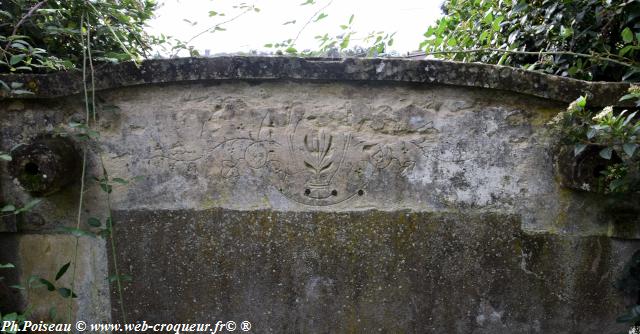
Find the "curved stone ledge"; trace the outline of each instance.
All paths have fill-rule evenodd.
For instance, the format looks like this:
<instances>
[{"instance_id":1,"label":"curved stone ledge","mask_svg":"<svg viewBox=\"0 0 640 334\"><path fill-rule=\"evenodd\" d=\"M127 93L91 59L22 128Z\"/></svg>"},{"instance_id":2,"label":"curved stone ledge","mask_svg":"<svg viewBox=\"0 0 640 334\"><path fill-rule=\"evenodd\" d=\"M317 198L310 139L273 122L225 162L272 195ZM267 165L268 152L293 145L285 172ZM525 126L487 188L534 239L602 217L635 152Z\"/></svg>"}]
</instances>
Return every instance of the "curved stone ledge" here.
<instances>
[{"instance_id":1,"label":"curved stone ledge","mask_svg":"<svg viewBox=\"0 0 640 334\"><path fill-rule=\"evenodd\" d=\"M136 85L187 81L224 80L278 80L331 81L366 81L420 83L486 88L510 91L563 102L573 101L578 95L591 94L590 104L594 106L614 105L628 88L630 84L617 82L590 82L555 76L503 66L435 60L375 59L350 58L342 59L276 57L218 57L214 58L187 58L144 61L138 68L134 63L106 64L96 69L95 78L96 89L101 90ZM21 95L20 98L51 98L78 94L83 90L81 71L70 71L47 74L0 74L0 80L7 82L22 82L36 92L32 95Z\"/></svg>"}]
</instances>

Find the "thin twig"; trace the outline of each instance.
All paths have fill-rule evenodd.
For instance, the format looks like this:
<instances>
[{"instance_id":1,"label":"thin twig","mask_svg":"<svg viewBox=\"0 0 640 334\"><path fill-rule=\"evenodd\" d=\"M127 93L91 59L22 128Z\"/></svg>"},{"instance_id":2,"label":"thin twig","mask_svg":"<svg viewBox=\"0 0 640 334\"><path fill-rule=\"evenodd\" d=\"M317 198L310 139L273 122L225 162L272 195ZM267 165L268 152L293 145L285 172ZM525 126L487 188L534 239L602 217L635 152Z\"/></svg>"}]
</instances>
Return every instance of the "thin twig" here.
<instances>
[{"instance_id":1,"label":"thin twig","mask_svg":"<svg viewBox=\"0 0 640 334\"><path fill-rule=\"evenodd\" d=\"M95 98L95 83L94 70L92 58L91 53L91 38L90 23L87 17L88 26L87 33L87 52L89 56L88 58L90 70L91 78L91 102L92 110L94 125L96 125L96 121ZM87 118L87 126L89 122Z\"/></svg>"},{"instance_id":2,"label":"thin twig","mask_svg":"<svg viewBox=\"0 0 640 334\"><path fill-rule=\"evenodd\" d=\"M113 234L113 222L110 192L107 192L108 225L107 228L109 232L112 253L112 257L114 272L116 278L116 282L118 290L118 294L123 323L127 323L126 316L124 305L124 301L122 283L122 279L119 274L118 266L117 261L117 256L115 238ZM106 170L103 159L102 154L99 155L102 168L104 172L104 178L108 181L108 175L106 174Z\"/></svg>"},{"instance_id":3,"label":"thin twig","mask_svg":"<svg viewBox=\"0 0 640 334\"><path fill-rule=\"evenodd\" d=\"M88 93L86 79L86 75L87 51L82 30L84 23L85 14L83 13L81 16L80 32L83 54L83 60L82 73L85 102L85 108L86 114L85 119L85 123L88 127L90 113L89 115ZM81 176L81 180L79 200L76 223L76 229L79 229L81 221L84 195L87 153L87 144L84 145L83 154ZM75 282L77 269L77 265L79 242L79 236L76 236L75 243L75 248L73 261L72 278L70 289L71 293L69 297L68 308L68 322L71 323L72 317L73 296L75 288Z\"/></svg>"},{"instance_id":4,"label":"thin twig","mask_svg":"<svg viewBox=\"0 0 640 334\"><path fill-rule=\"evenodd\" d=\"M17 32L19 27L26 21L26 19L33 15L33 13L48 1L49 0L44 0L36 4L24 15L22 17L14 27L14 28L10 36L14 36ZM11 43L11 39L10 38L5 47L5 50L9 50L8 49Z\"/></svg>"},{"instance_id":5,"label":"thin twig","mask_svg":"<svg viewBox=\"0 0 640 334\"><path fill-rule=\"evenodd\" d=\"M330 5L332 4L333 0L330 0L327 4L314 13L309 19L298 32L296 36L292 42L291 45L295 45L301 34L312 21L315 17Z\"/></svg>"},{"instance_id":6,"label":"thin twig","mask_svg":"<svg viewBox=\"0 0 640 334\"><path fill-rule=\"evenodd\" d=\"M136 57L128 50L126 46L121 40L108 22L109 21L105 20L100 11L88 1L86 1L86 4L90 6L94 11L97 16L101 18L105 25L114 37L124 52L133 60L136 65L138 65L137 57Z\"/></svg>"},{"instance_id":7,"label":"thin twig","mask_svg":"<svg viewBox=\"0 0 640 334\"><path fill-rule=\"evenodd\" d=\"M192 41L198 37L216 28L221 26L221 25L229 23L235 20L249 12L253 10L255 10L254 9L253 5L237 15L226 21L221 22L213 26L202 31L195 35L185 42L185 45L187 45Z\"/></svg>"},{"instance_id":8,"label":"thin twig","mask_svg":"<svg viewBox=\"0 0 640 334\"><path fill-rule=\"evenodd\" d=\"M462 54L469 53L488 52L486 51L530 55L568 55L573 56L590 58L609 62L617 64L623 66L632 68L637 66L631 64L616 60L608 57L604 57L593 54L589 54L566 51L538 51L540 52L526 51L510 50L490 48L478 48L474 49L455 50L449 51L443 51L425 52L424 55L451 54Z\"/></svg>"}]
</instances>

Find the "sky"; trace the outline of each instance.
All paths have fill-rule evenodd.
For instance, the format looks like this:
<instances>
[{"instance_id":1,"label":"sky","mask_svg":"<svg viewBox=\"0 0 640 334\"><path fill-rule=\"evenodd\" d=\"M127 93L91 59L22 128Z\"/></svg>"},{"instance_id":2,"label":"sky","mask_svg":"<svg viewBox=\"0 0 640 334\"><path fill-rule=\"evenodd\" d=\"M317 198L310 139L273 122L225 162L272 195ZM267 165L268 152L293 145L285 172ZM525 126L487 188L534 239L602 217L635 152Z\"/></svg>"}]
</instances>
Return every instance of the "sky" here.
<instances>
[{"instance_id":1,"label":"sky","mask_svg":"<svg viewBox=\"0 0 640 334\"><path fill-rule=\"evenodd\" d=\"M443 0L397 0L393 1L371 0L315 0L315 4L301 5L305 0L159 0L160 7L156 12L156 17L150 22L149 31L154 34L170 35L183 40L188 40L200 32L221 22L231 19L243 10L234 7L244 3L259 8L259 12L246 13L235 20L223 25L225 31L203 34L190 43L202 54L209 50L210 54L258 51L274 51L264 46L269 43L273 44L296 36L307 21L323 7L328 6L319 12L329 15L317 22L309 23L300 35L296 44L297 50L318 49L318 41L313 37L326 33L337 35L342 31L339 26L348 23L350 16L354 15L352 27L357 33L352 39L351 45L363 44L359 39L373 31L396 32L392 49L402 54L417 50L427 28L431 24L441 15L440 6ZM208 16L211 10L225 15ZM296 19L296 24L283 24Z\"/></svg>"}]
</instances>

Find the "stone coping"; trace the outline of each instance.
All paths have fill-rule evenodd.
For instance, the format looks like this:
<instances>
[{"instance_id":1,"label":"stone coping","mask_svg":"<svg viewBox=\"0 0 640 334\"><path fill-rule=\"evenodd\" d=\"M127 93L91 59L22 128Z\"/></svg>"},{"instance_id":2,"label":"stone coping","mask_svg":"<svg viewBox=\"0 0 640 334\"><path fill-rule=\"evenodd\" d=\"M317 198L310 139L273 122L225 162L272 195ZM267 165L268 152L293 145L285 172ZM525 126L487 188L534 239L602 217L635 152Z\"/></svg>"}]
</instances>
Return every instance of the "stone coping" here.
<instances>
[{"instance_id":1,"label":"stone coping","mask_svg":"<svg viewBox=\"0 0 640 334\"><path fill-rule=\"evenodd\" d=\"M617 104L618 99L627 92L629 84L620 82L591 82L556 76L504 66L436 60L413 60L403 59L261 57L232 56L232 57L158 59L144 61L138 66L131 62L116 64L105 64L95 67L95 90L101 90L138 85L180 82L234 80L262 81L267 80L337 81L420 83L485 88L515 92L567 103L584 94L591 94L590 105L595 106ZM24 82L35 94L15 96L0 96L0 98L53 98L77 94L83 91L81 70L43 74L0 74L0 80L7 82Z\"/></svg>"}]
</instances>

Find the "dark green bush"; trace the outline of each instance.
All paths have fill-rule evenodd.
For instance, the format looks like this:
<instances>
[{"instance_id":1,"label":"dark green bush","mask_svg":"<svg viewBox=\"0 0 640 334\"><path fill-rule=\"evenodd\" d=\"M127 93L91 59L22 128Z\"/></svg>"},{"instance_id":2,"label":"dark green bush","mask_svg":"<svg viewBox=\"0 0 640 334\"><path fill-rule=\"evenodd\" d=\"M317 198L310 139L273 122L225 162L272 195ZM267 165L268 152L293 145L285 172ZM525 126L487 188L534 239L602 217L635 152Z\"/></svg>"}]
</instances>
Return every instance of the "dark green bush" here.
<instances>
[{"instance_id":1,"label":"dark green bush","mask_svg":"<svg viewBox=\"0 0 640 334\"><path fill-rule=\"evenodd\" d=\"M426 40L420 45L428 52L467 51L458 53L441 53L436 55L448 59L510 65L565 76L589 80L603 80L612 81L640 79L640 0L574 0L537 0L533 1L489 0L447 0L443 5L444 16L425 32ZM542 53L538 54L506 53L495 49ZM568 53L586 54L590 57L572 55Z\"/></svg>"},{"instance_id":2,"label":"dark green bush","mask_svg":"<svg viewBox=\"0 0 640 334\"><path fill-rule=\"evenodd\" d=\"M81 24L83 24L84 39L90 35L93 60L101 61L121 61L141 58L150 50L152 38L145 33L143 29L146 23L152 16L156 4L154 0L50 0L46 1L26 0L1 0L0 5L0 72L16 72L41 71L79 67L82 61L82 47Z\"/></svg>"}]
</instances>

